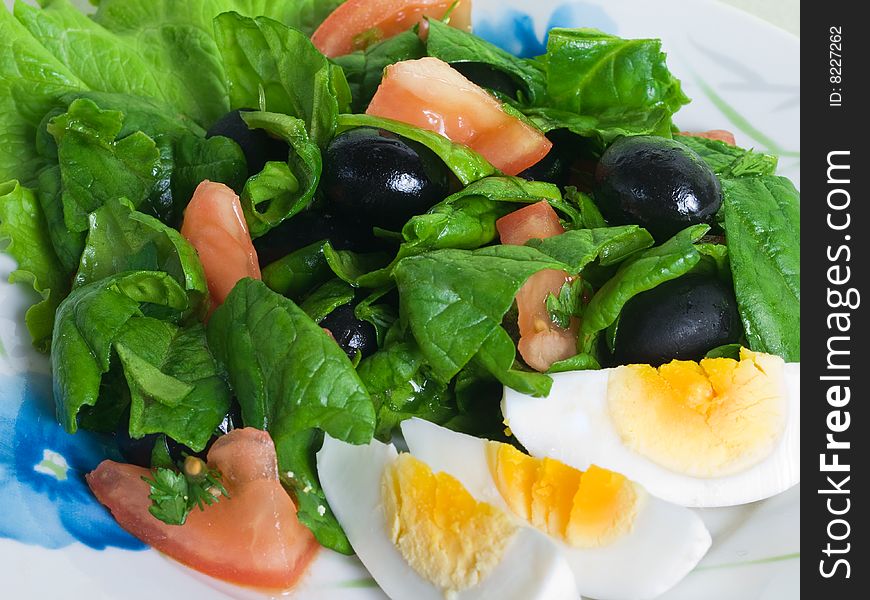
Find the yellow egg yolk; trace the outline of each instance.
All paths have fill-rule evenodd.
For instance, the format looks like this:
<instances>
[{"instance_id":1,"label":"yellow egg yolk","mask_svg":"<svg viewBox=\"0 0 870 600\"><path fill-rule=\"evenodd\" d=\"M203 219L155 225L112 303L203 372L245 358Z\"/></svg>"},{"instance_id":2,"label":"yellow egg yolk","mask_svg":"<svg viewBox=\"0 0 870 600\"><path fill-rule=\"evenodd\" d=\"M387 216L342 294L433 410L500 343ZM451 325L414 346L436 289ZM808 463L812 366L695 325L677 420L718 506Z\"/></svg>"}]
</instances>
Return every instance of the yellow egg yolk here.
<instances>
[{"instance_id":1,"label":"yellow egg yolk","mask_svg":"<svg viewBox=\"0 0 870 600\"><path fill-rule=\"evenodd\" d=\"M691 361L673 361L656 369L648 365L630 365L616 368L609 377L607 395L610 414L616 429L626 446L668 469L696 477L715 477L731 475L758 463L771 453L784 432L787 408L783 374L784 364L780 357L741 349L740 361L724 358L703 359L698 363Z\"/></svg>"},{"instance_id":2,"label":"yellow egg yolk","mask_svg":"<svg viewBox=\"0 0 870 600\"><path fill-rule=\"evenodd\" d=\"M382 482L382 495L389 536L409 565L422 577L449 594L471 587L482 581L501 560L517 528L503 511L489 504L477 502L455 477L442 473L435 473L425 464L409 454L402 454L385 471Z\"/></svg>"},{"instance_id":3,"label":"yellow egg yolk","mask_svg":"<svg viewBox=\"0 0 870 600\"><path fill-rule=\"evenodd\" d=\"M587 471L580 471L550 458L539 459L526 455L510 445L490 441L487 447L487 457L490 470L499 492L514 513L538 529L575 547L597 547L608 544L630 530L643 497L643 492L623 475L592 465Z\"/></svg>"}]
</instances>

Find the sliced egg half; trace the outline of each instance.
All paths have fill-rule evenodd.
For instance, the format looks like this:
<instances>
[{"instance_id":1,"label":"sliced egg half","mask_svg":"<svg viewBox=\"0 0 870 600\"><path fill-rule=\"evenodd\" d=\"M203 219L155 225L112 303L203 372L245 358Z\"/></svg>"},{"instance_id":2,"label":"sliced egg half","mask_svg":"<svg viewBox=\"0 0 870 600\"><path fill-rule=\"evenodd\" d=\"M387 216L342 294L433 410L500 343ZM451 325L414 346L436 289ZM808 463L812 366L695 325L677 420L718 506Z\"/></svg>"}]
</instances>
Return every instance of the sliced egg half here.
<instances>
[{"instance_id":1,"label":"sliced egg half","mask_svg":"<svg viewBox=\"0 0 870 600\"><path fill-rule=\"evenodd\" d=\"M510 445L476 438L415 418L402 423L402 431L411 453L436 469L454 476L476 498L511 513L518 525L537 529L549 535L571 567L580 593L584 596L603 600L638 600L657 597L672 587L691 571L710 547L711 538L700 518L691 511L650 496L639 486L617 473L592 466L583 473L556 460L532 458Z\"/></svg>"},{"instance_id":2,"label":"sliced egg half","mask_svg":"<svg viewBox=\"0 0 870 600\"><path fill-rule=\"evenodd\" d=\"M453 476L435 472L423 462L409 454L398 454L394 446L373 441L367 445L355 446L327 437L317 456L318 474L327 499L356 553L383 591L394 600L492 599L507 600L565 600L577 598L578 594L571 570L549 538L535 531L518 527L502 508L476 499Z\"/></svg>"},{"instance_id":3,"label":"sliced egg half","mask_svg":"<svg viewBox=\"0 0 870 600\"><path fill-rule=\"evenodd\" d=\"M778 357L742 349L739 361L727 358L705 359L699 363L677 360L656 369L648 365L629 365L605 370L568 372L554 375L551 393L547 398L533 398L506 388L502 404L506 426L532 455L552 457L581 470L593 464L619 472L643 485L652 495L684 506L701 507L729 506L757 501L777 494L799 483L800 405L800 363L785 363Z\"/></svg>"}]
</instances>

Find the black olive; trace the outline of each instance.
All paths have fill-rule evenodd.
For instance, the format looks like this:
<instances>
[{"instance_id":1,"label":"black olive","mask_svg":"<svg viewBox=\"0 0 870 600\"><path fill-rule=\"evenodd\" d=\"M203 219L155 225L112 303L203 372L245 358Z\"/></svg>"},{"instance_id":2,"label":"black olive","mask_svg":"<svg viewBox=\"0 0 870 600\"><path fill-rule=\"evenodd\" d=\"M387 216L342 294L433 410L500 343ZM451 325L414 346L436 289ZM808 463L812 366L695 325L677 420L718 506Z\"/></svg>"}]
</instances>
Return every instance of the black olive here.
<instances>
[{"instance_id":1,"label":"black olive","mask_svg":"<svg viewBox=\"0 0 870 600\"><path fill-rule=\"evenodd\" d=\"M535 164L517 175L527 180L548 182L563 187L569 184L572 165L578 156L578 142L580 138L566 130L556 130L548 133L547 138L554 144L547 155Z\"/></svg>"},{"instance_id":2,"label":"black olive","mask_svg":"<svg viewBox=\"0 0 870 600\"><path fill-rule=\"evenodd\" d=\"M246 160L249 176L259 173L268 161L286 162L288 159L289 147L286 141L272 137L262 129L250 129L240 115L241 110L234 110L223 116L208 129L205 137L223 136L234 140L241 148Z\"/></svg>"},{"instance_id":3,"label":"black olive","mask_svg":"<svg viewBox=\"0 0 870 600\"><path fill-rule=\"evenodd\" d=\"M353 304L348 304L339 307L334 310L324 319L320 322L320 326L328 330L339 345L352 360L358 351L364 358L374 353L377 349L377 341L375 328L371 323L356 318Z\"/></svg>"},{"instance_id":4,"label":"black olive","mask_svg":"<svg viewBox=\"0 0 870 600\"><path fill-rule=\"evenodd\" d=\"M475 62L461 62L450 64L454 69L459 72L469 80L481 87L496 91L511 98L516 98L519 90L518 86L514 79L508 74L485 63Z\"/></svg>"},{"instance_id":5,"label":"black olive","mask_svg":"<svg viewBox=\"0 0 870 600\"><path fill-rule=\"evenodd\" d=\"M362 229L342 219L316 211L310 210L301 213L285 221L261 237L253 241L261 266L265 266L296 250L300 249L322 240L328 240L336 250L350 250L358 252L370 252L383 248L384 242L374 237L369 229Z\"/></svg>"},{"instance_id":6,"label":"black olive","mask_svg":"<svg viewBox=\"0 0 870 600\"><path fill-rule=\"evenodd\" d=\"M718 278L708 275L688 275L660 285L631 299L622 310L614 341L614 358L617 364L647 364L658 366L672 360L700 360L709 351L718 346L739 342L742 329L733 290Z\"/></svg>"},{"instance_id":7,"label":"black olive","mask_svg":"<svg viewBox=\"0 0 870 600\"><path fill-rule=\"evenodd\" d=\"M322 185L331 212L365 228L377 227L397 231L414 215L422 214L449 194L449 172L443 162L430 150L422 145L373 128L357 128L339 135L330 143L325 155Z\"/></svg>"},{"instance_id":8,"label":"black olive","mask_svg":"<svg viewBox=\"0 0 870 600\"><path fill-rule=\"evenodd\" d=\"M596 168L595 200L606 218L612 223L639 224L647 228L656 240L663 241L688 226L701 223L710 223L721 206L722 196L720 181L698 154L679 142L654 136L621 137L605 151Z\"/></svg>"}]
</instances>

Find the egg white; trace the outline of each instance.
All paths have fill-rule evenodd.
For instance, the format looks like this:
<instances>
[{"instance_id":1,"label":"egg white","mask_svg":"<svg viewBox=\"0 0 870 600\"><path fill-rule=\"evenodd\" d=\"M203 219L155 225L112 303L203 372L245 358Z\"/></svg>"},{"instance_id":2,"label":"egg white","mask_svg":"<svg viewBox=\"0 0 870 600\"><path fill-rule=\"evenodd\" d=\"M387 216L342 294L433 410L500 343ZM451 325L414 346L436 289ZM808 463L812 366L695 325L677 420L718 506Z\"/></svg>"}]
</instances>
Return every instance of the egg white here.
<instances>
[{"instance_id":1,"label":"egg white","mask_svg":"<svg viewBox=\"0 0 870 600\"><path fill-rule=\"evenodd\" d=\"M672 587L691 571L711 546L711 538L700 517L690 510L647 496L640 507L632 531L610 544L597 548L574 548L552 537L573 570L579 592L583 595L601 600L643 600L657 597ZM486 456L486 440L451 431L417 418L402 422L402 432L412 454L431 466L432 470L443 471L456 477L477 500L487 502L505 510L522 526L532 528L527 522L512 513L493 480Z\"/></svg>"},{"instance_id":2,"label":"egg white","mask_svg":"<svg viewBox=\"0 0 870 600\"><path fill-rule=\"evenodd\" d=\"M607 394L608 378L613 369L568 372L554 375L550 395L545 398L536 398L505 388L502 406L505 421L514 435L533 456L549 456L582 470L593 464L618 472L641 484L653 495L673 503L690 507L719 507L743 504L764 499L780 493L800 482L800 363L786 363L783 371L784 391L787 395L787 413L785 430L778 444L766 458L738 473L722 477L694 477L671 470L656 463L624 445L609 414Z\"/></svg>"},{"instance_id":3,"label":"egg white","mask_svg":"<svg viewBox=\"0 0 870 600\"><path fill-rule=\"evenodd\" d=\"M317 455L318 474L328 502L359 558L385 593L394 600L444 600L446 594L415 572L389 538L381 493L381 482L384 469L398 457L395 447L374 440L367 445L358 446L339 441L326 435L322 448ZM570 568L547 537L530 530L520 529L506 550L501 562L477 585L450 596L454 600L488 599L511 600L563 600L576 599L578 594Z\"/></svg>"}]
</instances>

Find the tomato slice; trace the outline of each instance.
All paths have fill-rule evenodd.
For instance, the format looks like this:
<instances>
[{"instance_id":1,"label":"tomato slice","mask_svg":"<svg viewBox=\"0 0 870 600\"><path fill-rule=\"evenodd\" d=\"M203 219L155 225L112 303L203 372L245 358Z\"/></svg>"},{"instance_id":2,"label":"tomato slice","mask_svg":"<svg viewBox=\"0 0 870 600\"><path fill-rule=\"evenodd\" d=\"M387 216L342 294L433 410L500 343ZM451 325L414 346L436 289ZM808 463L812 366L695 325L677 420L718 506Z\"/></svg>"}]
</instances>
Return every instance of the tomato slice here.
<instances>
[{"instance_id":1,"label":"tomato slice","mask_svg":"<svg viewBox=\"0 0 870 600\"><path fill-rule=\"evenodd\" d=\"M107 506L122 527L151 546L190 567L209 575L232 583L276 590L286 590L297 582L316 555L319 546L310 531L297 520L295 505L279 482L275 449L268 433L250 428L235 430L217 440L209 451L209 466L220 469L223 475L223 483L230 495L202 511L194 509L183 526L167 525L148 513L150 487L141 477L151 475L146 468L106 460L87 476L88 484L100 502Z\"/></svg>"},{"instance_id":2,"label":"tomato slice","mask_svg":"<svg viewBox=\"0 0 870 600\"><path fill-rule=\"evenodd\" d=\"M205 273L213 308L222 303L239 280L246 277L262 279L257 255L251 239L238 196L227 185L206 181L200 183L185 211L181 232L197 251Z\"/></svg>"},{"instance_id":3,"label":"tomato slice","mask_svg":"<svg viewBox=\"0 0 870 600\"><path fill-rule=\"evenodd\" d=\"M721 141L736 147L736 141L733 133L726 130L709 130L702 132L680 132L679 135L684 136L697 137Z\"/></svg>"},{"instance_id":4,"label":"tomato slice","mask_svg":"<svg viewBox=\"0 0 870 600\"><path fill-rule=\"evenodd\" d=\"M513 212L497 220L496 226L500 236L501 243L507 245L523 245L531 239L544 239L566 232L558 216L548 202L541 201Z\"/></svg>"},{"instance_id":5,"label":"tomato slice","mask_svg":"<svg viewBox=\"0 0 870 600\"><path fill-rule=\"evenodd\" d=\"M504 111L500 103L488 93L441 60L431 57L400 62L387 67L382 81L367 110L368 114L400 121L441 134L453 141L469 146L487 159L494 166L509 175L515 175L538 162L549 152L552 144L541 131Z\"/></svg>"},{"instance_id":6,"label":"tomato slice","mask_svg":"<svg viewBox=\"0 0 870 600\"><path fill-rule=\"evenodd\" d=\"M518 344L518 349L525 362L534 369L542 372L548 370L553 363L575 355L580 321L574 317L567 329L559 327L552 322L545 303L550 294L558 295L563 285L574 280L566 271L547 269L534 274L524 284L516 296L518 311L518 324L521 338ZM496 224L502 244L523 245L531 239L544 239L566 232L557 215L546 200L513 212L498 220Z\"/></svg>"},{"instance_id":7,"label":"tomato slice","mask_svg":"<svg viewBox=\"0 0 870 600\"><path fill-rule=\"evenodd\" d=\"M363 49L372 44L406 31L426 17L442 19L457 0L348 0L331 13L312 35L312 42L325 56L332 58ZM459 0L449 18L450 25L467 31L471 31L471 0Z\"/></svg>"}]
</instances>

